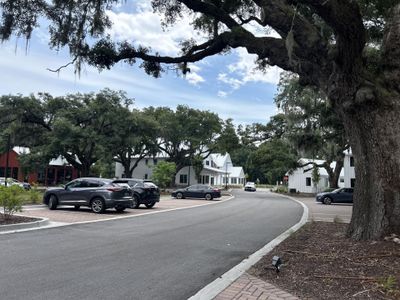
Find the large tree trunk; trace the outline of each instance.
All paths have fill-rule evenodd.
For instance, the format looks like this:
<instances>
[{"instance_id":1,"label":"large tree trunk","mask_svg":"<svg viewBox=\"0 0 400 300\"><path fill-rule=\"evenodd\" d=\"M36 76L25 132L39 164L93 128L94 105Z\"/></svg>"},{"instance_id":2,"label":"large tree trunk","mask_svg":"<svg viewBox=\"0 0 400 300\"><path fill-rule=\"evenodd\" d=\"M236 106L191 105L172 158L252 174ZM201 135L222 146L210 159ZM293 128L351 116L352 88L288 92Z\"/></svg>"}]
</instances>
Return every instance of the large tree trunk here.
<instances>
[{"instance_id":1,"label":"large tree trunk","mask_svg":"<svg viewBox=\"0 0 400 300\"><path fill-rule=\"evenodd\" d=\"M360 106L360 112L355 115L348 115L345 122L355 160L355 166L356 178L354 199L353 214L349 230L350 236L357 239L378 239L390 233L400 234L400 123L399 119L400 113L400 99L393 99L393 107L381 108L371 115L371 107L364 108Z\"/></svg>"},{"instance_id":2,"label":"large tree trunk","mask_svg":"<svg viewBox=\"0 0 400 300\"><path fill-rule=\"evenodd\" d=\"M379 239L391 233L400 234L400 4L393 10L394 16L387 26L384 41L381 68L378 72L368 74L361 64L355 64L354 72L350 73L343 72L335 77L331 82L332 89L330 95L335 105L335 109L342 117L355 160L355 167L356 179L352 220L348 230L349 236L356 239Z\"/></svg>"}]
</instances>

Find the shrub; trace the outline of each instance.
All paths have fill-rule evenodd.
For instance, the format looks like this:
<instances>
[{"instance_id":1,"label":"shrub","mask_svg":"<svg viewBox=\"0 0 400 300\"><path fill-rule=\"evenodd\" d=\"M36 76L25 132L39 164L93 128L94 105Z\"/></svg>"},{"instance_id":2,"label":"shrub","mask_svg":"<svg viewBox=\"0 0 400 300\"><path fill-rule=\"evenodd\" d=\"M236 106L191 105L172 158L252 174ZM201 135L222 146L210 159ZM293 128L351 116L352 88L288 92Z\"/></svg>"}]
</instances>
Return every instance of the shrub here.
<instances>
[{"instance_id":1,"label":"shrub","mask_svg":"<svg viewBox=\"0 0 400 300\"><path fill-rule=\"evenodd\" d=\"M157 185L163 189L164 189L170 185L173 177L176 171L176 167L175 163L171 162L162 161L155 166L153 170L152 179Z\"/></svg>"},{"instance_id":2,"label":"shrub","mask_svg":"<svg viewBox=\"0 0 400 300\"><path fill-rule=\"evenodd\" d=\"M278 186L274 191L274 192L281 193L286 193L288 192L288 188L285 186Z\"/></svg>"},{"instance_id":3,"label":"shrub","mask_svg":"<svg viewBox=\"0 0 400 300\"><path fill-rule=\"evenodd\" d=\"M20 187L15 185L9 186L11 187L0 186L0 205L3 207L4 219L10 219L12 215L16 212L18 212L22 211L22 206L23 200L19 196L25 191Z\"/></svg>"},{"instance_id":4,"label":"shrub","mask_svg":"<svg viewBox=\"0 0 400 300\"><path fill-rule=\"evenodd\" d=\"M38 190L38 186L35 182L33 185L32 183L32 188L28 191L29 195L29 202L33 204L37 204L41 201L42 193Z\"/></svg>"}]
</instances>

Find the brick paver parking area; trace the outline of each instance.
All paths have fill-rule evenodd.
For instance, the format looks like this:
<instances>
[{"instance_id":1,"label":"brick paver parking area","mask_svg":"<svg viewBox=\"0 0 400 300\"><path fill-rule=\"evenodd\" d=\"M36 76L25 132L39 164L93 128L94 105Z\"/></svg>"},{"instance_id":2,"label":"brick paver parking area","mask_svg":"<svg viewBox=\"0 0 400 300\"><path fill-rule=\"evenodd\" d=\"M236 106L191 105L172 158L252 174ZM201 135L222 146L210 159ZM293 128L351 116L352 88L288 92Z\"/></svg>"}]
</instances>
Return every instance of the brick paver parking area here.
<instances>
[{"instance_id":1,"label":"brick paver parking area","mask_svg":"<svg viewBox=\"0 0 400 300\"><path fill-rule=\"evenodd\" d=\"M74 208L66 206L64 207L59 207L55 210L50 210L44 206L40 206L36 207L32 206L23 209L22 215L33 217L37 217L48 218L51 222L72 223L110 219L152 213L159 211L164 211L169 209L184 208L208 204L223 200L230 198L230 196L224 196L220 198L209 201L202 199L176 199L169 197L162 197L160 201L152 209L147 209L143 204L137 209L127 209L123 212L117 212L113 209L108 209L104 214L95 214L87 207L82 207L78 210L74 210Z\"/></svg>"}]
</instances>

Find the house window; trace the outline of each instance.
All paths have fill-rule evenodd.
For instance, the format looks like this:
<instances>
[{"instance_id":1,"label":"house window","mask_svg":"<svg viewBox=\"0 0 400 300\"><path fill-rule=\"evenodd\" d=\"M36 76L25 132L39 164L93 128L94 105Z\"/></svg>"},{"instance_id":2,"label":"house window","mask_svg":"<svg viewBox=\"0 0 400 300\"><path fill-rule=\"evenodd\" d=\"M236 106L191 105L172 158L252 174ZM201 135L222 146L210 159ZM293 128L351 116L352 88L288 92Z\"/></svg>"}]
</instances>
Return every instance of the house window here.
<instances>
[{"instance_id":1,"label":"house window","mask_svg":"<svg viewBox=\"0 0 400 300\"><path fill-rule=\"evenodd\" d=\"M351 178L351 180L350 184L353 189L355 186L355 178Z\"/></svg>"},{"instance_id":2,"label":"house window","mask_svg":"<svg viewBox=\"0 0 400 300\"><path fill-rule=\"evenodd\" d=\"M148 159L145 159L145 165L148 165Z\"/></svg>"},{"instance_id":3,"label":"house window","mask_svg":"<svg viewBox=\"0 0 400 300\"><path fill-rule=\"evenodd\" d=\"M350 158L350 167L354 167L354 158L352 155Z\"/></svg>"},{"instance_id":4,"label":"house window","mask_svg":"<svg viewBox=\"0 0 400 300\"><path fill-rule=\"evenodd\" d=\"M179 182L182 184L187 184L188 180L187 182L188 177L187 174L182 174L181 173Z\"/></svg>"},{"instance_id":5,"label":"house window","mask_svg":"<svg viewBox=\"0 0 400 300\"><path fill-rule=\"evenodd\" d=\"M209 179L210 179L209 175L203 175L202 178L201 183L204 184L209 184Z\"/></svg>"},{"instance_id":6,"label":"house window","mask_svg":"<svg viewBox=\"0 0 400 300\"><path fill-rule=\"evenodd\" d=\"M155 157L153 160L153 164L156 165L157 165L158 161Z\"/></svg>"},{"instance_id":7,"label":"house window","mask_svg":"<svg viewBox=\"0 0 400 300\"><path fill-rule=\"evenodd\" d=\"M148 179L148 175L147 173L144 175L144 179Z\"/></svg>"},{"instance_id":8,"label":"house window","mask_svg":"<svg viewBox=\"0 0 400 300\"><path fill-rule=\"evenodd\" d=\"M340 182L343 183L344 183L344 178L340 178Z\"/></svg>"},{"instance_id":9,"label":"house window","mask_svg":"<svg viewBox=\"0 0 400 300\"><path fill-rule=\"evenodd\" d=\"M237 178L231 178L231 183L233 184L237 184Z\"/></svg>"},{"instance_id":10,"label":"house window","mask_svg":"<svg viewBox=\"0 0 400 300\"><path fill-rule=\"evenodd\" d=\"M210 163L207 159L206 164L208 167L210 164Z\"/></svg>"},{"instance_id":11,"label":"house window","mask_svg":"<svg viewBox=\"0 0 400 300\"><path fill-rule=\"evenodd\" d=\"M311 177L306 177L306 186L311 186Z\"/></svg>"},{"instance_id":12,"label":"house window","mask_svg":"<svg viewBox=\"0 0 400 300\"><path fill-rule=\"evenodd\" d=\"M5 177L5 168L4 167L0 167L0 177Z\"/></svg>"}]
</instances>

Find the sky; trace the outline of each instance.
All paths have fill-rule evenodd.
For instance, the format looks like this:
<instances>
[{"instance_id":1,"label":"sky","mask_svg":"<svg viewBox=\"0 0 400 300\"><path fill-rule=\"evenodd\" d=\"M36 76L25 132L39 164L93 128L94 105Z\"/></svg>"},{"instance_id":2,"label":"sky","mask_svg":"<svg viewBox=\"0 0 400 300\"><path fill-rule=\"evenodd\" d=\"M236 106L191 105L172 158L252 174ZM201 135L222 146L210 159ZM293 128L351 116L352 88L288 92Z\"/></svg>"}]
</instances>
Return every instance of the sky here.
<instances>
[{"instance_id":1,"label":"sky","mask_svg":"<svg viewBox=\"0 0 400 300\"><path fill-rule=\"evenodd\" d=\"M63 69L58 73L50 72L47 68L56 69L72 60L65 49L60 51L50 50L48 44L48 34L46 26L42 26L34 31L32 39L26 47L26 40L14 38L0 45L0 91L1 95L14 94L28 95L32 93L47 92L55 96L76 93L96 92L104 88L126 91L128 97L133 98L137 108L152 106L166 106L174 108L181 103L193 108L215 112L223 119L232 118L235 124L250 124L255 122L266 123L277 111L273 101L279 77L280 70L272 66L264 73L255 69L255 55L249 55L245 49L236 49L227 54L210 57L190 65L191 72L184 76L171 70L156 79L146 74L137 64L132 66L120 62L110 70L101 71L86 65L79 76L75 74L73 65ZM174 27L166 29L161 26L162 17L154 13L149 0L125 1L107 13L114 26L106 32L115 40L127 40L137 45L151 46L152 50L157 51L162 55L173 56L179 54L179 41L193 37L202 41L202 34L194 33L187 18L180 20ZM251 23L248 28L256 34L265 34L265 30Z\"/></svg>"}]
</instances>

